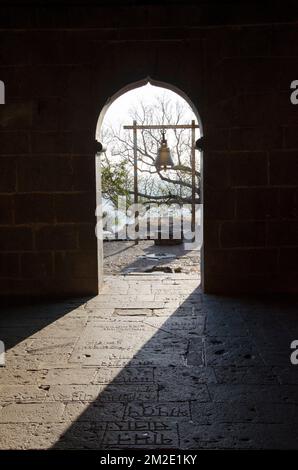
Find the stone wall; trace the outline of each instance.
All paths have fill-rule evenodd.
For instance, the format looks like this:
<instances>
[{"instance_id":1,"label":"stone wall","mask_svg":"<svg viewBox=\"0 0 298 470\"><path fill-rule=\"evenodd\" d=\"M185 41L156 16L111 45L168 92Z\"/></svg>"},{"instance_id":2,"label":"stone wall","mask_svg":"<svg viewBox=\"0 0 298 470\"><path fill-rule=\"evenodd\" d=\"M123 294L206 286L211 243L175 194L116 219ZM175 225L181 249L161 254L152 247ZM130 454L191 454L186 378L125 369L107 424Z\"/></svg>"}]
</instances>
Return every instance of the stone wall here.
<instances>
[{"instance_id":1,"label":"stone wall","mask_svg":"<svg viewBox=\"0 0 298 470\"><path fill-rule=\"evenodd\" d=\"M6 85L6 104L0 106L0 294L95 294L98 289L97 245L95 235L95 172L94 139L98 116L107 99L123 87L148 76L179 88L187 94L199 111L206 140L204 156L204 287L207 292L264 291L298 291L298 108L290 102L290 83L298 77L298 31L293 13L289 18L261 10L261 20L248 5L237 17L233 9L226 11L226 18L203 7L185 4L164 8L156 6L93 7L7 6L0 7L0 78ZM286 20L294 23L280 24Z\"/></svg>"}]
</instances>

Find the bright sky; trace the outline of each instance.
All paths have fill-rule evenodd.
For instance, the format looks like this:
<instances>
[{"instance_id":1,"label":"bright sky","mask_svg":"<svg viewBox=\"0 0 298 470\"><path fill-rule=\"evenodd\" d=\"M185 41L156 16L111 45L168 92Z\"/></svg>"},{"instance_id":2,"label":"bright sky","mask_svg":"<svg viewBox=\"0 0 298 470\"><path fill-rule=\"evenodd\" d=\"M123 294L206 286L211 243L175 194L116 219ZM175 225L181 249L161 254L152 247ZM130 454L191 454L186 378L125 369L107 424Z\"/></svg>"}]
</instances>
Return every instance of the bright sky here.
<instances>
[{"instance_id":1,"label":"bright sky","mask_svg":"<svg viewBox=\"0 0 298 470\"><path fill-rule=\"evenodd\" d=\"M191 124L192 119L198 124L196 116L190 106L181 96L174 92L165 88L154 86L148 83L145 86L139 87L125 93L115 100L108 108L103 121L102 130L106 128L118 129L125 125L133 125L133 118L130 114L130 110L133 108L139 108L140 101L146 106L156 103L156 97L164 97L166 101L173 102L173 105L179 104L183 105L183 122L179 122L182 124ZM106 153L110 159L115 161L118 157L115 153L111 153L112 147L108 146L103 135L96 138L102 142L103 146L106 147ZM166 133L166 138L170 149L177 143L174 132L175 131L169 130ZM196 128L196 140L200 135L200 130ZM160 182L159 178L155 176L151 176L153 185L154 177L159 182ZM173 121L175 122L176 115L174 110ZM185 130L185 132L190 134L191 130ZM171 176L171 170L167 170L169 175ZM124 137L125 133L121 136Z\"/></svg>"},{"instance_id":2,"label":"bright sky","mask_svg":"<svg viewBox=\"0 0 298 470\"><path fill-rule=\"evenodd\" d=\"M177 102L177 101L187 105L188 110L185 114L187 123L191 123L191 120L196 120L196 116L190 107L181 96L168 89L155 86L148 83L144 86L132 90L122 95L110 105L105 115L103 125L116 127L119 125L132 124L132 119L129 115L128 109L135 106L141 101L146 105L151 104L155 96L160 94L165 95L166 98L171 99Z\"/></svg>"}]
</instances>

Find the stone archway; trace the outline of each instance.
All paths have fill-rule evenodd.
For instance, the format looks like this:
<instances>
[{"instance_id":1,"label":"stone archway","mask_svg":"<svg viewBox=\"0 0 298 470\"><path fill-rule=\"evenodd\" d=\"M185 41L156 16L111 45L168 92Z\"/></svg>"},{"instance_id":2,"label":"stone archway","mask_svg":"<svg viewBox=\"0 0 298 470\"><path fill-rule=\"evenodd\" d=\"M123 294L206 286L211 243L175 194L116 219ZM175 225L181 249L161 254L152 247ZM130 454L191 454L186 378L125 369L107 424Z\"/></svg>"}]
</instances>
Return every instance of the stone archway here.
<instances>
[{"instance_id":1,"label":"stone archway","mask_svg":"<svg viewBox=\"0 0 298 470\"><path fill-rule=\"evenodd\" d=\"M157 87L167 89L175 93L185 100L192 110L200 127L200 135L203 136L203 131L202 120L196 107L186 93L176 86L165 82L153 79L149 76L136 82L133 82L121 88L108 98L99 115L96 127L95 138L100 135L100 131L106 114L109 108L119 97L132 90L150 84ZM99 234L102 229L102 216L101 203L102 199L101 190L101 178L100 159L97 153L95 165L96 171L96 181L97 229L97 234ZM98 272L99 286L101 286L103 279L103 242L102 237L97 235ZM202 288L204 288L204 246L202 246L200 259L201 283ZM202 152L196 157L200 159L201 177L201 202L203 199L203 163Z\"/></svg>"}]
</instances>

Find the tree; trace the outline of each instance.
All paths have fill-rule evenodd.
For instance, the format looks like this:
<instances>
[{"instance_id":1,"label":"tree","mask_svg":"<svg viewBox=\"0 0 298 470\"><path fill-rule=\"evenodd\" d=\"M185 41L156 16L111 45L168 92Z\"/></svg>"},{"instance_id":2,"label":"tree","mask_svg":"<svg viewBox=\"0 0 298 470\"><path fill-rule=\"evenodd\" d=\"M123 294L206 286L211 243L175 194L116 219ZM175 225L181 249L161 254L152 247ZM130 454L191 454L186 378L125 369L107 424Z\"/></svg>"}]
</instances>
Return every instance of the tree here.
<instances>
[{"instance_id":1,"label":"tree","mask_svg":"<svg viewBox=\"0 0 298 470\"><path fill-rule=\"evenodd\" d=\"M155 161L161 138L161 130L138 130L137 148L138 158L138 164L139 198L140 202L171 204L190 204L192 187L191 176L191 133L189 129L168 130L166 136L169 140L169 145L174 163L174 169L163 171L158 171L155 166ZM134 149L133 132L123 129L123 125L130 122L126 122L119 126L103 126L102 139L109 150L103 156L102 165L103 194L115 204L118 195L132 196L133 192L133 173ZM188 103L182 104L180 99L175 101L169 99L165 94L156 96L152 104L148 105L141 101L136 106L129 108L128 113L131 121L136 120L138 124L145 125L156 124L160 125L167 124L190 124ZM199 161L196 161L196 203L200 203L200 174Z\"/></svg>"},{"instance_id":2,"label":"tree","mask_svg":"<svg viewBox=\"0 0 298 470\"><path fill-rule=\"evenodd\" d=\"M127 162L123 160L118 163L119 164L109 162L105 154L105 163L102 164L101 174L102 180L102 192L105 197L116 207L117 206L118 196L126 196L128 205L132 204L129 177L129 173L127 170Z\"/></svg>"}]
</instances>

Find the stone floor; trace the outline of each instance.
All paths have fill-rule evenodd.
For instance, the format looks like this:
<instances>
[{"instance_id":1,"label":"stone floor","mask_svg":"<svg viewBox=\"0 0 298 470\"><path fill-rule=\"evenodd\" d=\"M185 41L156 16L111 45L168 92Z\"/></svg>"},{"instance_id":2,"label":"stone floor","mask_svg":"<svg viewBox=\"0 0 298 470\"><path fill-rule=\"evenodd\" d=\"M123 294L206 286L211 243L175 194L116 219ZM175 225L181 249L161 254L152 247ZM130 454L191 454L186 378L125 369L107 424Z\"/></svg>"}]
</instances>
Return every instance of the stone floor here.
<instances>
[{"instance_id":1,"label":"stone floor","mask_svg":"<svg viewBox=\"0 0 298 470\"><path fill-rule=\"evenodd\" d=\"M199 272L200 264L200 252L197 250L186 250L183 244L171 246L156 246L152 240L141 240L137 246L133 241L122 241L114 241L104 242L104 272L107 274L123 274L131 272L143 272L158 267L159 269L164 268L169 268L174 271L178 270L183 273L190 273ZM172 255L174 258L162 259L151 259L146 257L146 255L154 255L163 254Z\"/></svg>"},{"instance_id":2,"label":"stone floor","mask_svg":"<svg viewBox=\"0 0 298 470\"><path fill-rule=\"evenodd\" d=\"M6 367L0 368L0 449L50 449L177 448L185 449L226 448L298 448L298 367L290 364L290 342L298 337L297 302L293 300L229 298L204 295L200 291L198 273L116 276L107 277L103 292L98 297L71 300L54 304L49 303L2 308L0 319L0 337L6 344Z\"/></svg>"}]
</instances>

